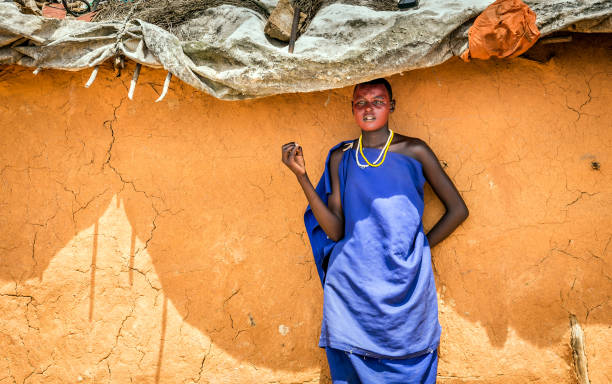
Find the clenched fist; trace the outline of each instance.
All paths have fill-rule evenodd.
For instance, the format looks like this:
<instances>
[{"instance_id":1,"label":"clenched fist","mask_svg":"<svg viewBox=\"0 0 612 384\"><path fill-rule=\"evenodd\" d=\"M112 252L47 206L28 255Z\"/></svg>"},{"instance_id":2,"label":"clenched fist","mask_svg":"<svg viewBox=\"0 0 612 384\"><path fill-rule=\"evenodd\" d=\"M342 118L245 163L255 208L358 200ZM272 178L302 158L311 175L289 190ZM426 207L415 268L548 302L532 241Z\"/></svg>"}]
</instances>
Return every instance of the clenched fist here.
<instances>
[{"instance_id":1,"label":"clenched fist","mask_svg":"<svg viewBox=\"0 0 612 384\"><path fill-rule=\"evenodd\" d=\"M282 160L285 165L297 176L302 176L306 174L305 163L302 148L298 144L294 142L283 144L282 149Z\"/></svg>"}]
</instances>

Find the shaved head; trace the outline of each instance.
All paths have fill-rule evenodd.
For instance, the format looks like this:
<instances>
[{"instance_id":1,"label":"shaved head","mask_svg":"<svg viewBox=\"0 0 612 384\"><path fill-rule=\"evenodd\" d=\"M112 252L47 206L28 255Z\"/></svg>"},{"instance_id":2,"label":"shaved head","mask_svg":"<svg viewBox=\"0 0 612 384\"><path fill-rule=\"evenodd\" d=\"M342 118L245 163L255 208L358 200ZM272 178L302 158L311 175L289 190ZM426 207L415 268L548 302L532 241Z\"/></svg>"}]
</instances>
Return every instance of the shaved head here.
<instances>
[{"instance_id":1,"label":"shaved head","mask_svg":"<svg viewBox=\"0 0 612 384\"><path fill-rule=\"evenodd\" d=\"M386 89L389 95L389 99L391 100L393 99L392 92L392 88L390 84L386 79L382 78L378 78L373 80L372 80L355 85L353 93L353 97L358 87L368 85L374 85L383 84Z\"/></svg>"}]
</instances>

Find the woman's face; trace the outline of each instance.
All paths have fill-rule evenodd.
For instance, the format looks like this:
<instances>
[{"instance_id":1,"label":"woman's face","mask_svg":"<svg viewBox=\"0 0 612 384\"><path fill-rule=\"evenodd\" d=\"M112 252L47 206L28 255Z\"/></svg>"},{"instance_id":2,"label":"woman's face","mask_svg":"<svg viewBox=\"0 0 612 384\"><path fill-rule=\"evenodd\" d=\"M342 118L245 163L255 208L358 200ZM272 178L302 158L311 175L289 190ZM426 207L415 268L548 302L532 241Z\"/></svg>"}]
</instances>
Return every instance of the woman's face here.
<instances>
[{"instance_id":1,"label":"woman's face","mask_svg":"<svg viewBox=\"0 0 612 384\"><path fill-rule=\"evenodd\" d=\"M389 99L389 95L386 87L382 84L368 84L358 86L354 92L352 103L352 111L357 125L364 131L374 131L386 126L389 115L394 110L394 101Z\"/></svg>"}]
</instances>

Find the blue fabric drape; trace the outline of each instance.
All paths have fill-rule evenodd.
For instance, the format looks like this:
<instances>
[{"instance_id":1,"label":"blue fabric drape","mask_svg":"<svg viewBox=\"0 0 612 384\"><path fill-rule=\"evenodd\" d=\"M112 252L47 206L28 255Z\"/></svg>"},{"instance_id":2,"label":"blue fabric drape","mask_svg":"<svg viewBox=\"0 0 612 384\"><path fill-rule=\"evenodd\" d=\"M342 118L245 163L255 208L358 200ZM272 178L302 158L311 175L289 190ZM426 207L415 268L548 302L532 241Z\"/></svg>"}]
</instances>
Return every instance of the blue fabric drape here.
<instances>
[{"instance_id":1,"label":"blue fabric drape","mask_svg":"<svg viewBox=\"0 0 612 384\"><path fill-rule=\"evenodd\" d=\"M356 147L344 151L339 170L342 204L345 221L345 233L341 240L334 242L327 237L308 208L305 215L305 222L323 289L323 316L319 346L337 349L365 356L392 359L406 359L429 353L438 347L441 330L438 320L437 299L429 246L422 224L424 175L420 162L408 156L390 151L381 167L359 168L355 161ZM342 142L331 150L327 157L325 170L316 190L326 204L331 190L331 179L329 165L331 152L348 142ZM369 159L375 159L380 150L363 148ZM322 270L326 257L328 261L327 271Z\"/></svg>"},{"instance_id":2,"label":"blue fabric drape","mask_svg":"<svg viewBox=\"0 0 612 384\"><path fill-rule=\"evenodd\" d=\"M310 205L308 205L304 215L304 220L305 226L310 242L318 274L322 285L324 284L325 276L325 272L323 267L324 261L331 251L336 243L328 237L320 226L311 209ZM328 196L332 191L331 177L329 166L330 158L333 151L351 142L352 141L348 140L335 145L329 152L326 159L324 172L316 186L315 190L326 205L328 201ZM346 150L339 166L340 186L341 199L343 199L345 186L344 179L347 162L347 153L350 152Z\"/></svg>"}]
</instances>

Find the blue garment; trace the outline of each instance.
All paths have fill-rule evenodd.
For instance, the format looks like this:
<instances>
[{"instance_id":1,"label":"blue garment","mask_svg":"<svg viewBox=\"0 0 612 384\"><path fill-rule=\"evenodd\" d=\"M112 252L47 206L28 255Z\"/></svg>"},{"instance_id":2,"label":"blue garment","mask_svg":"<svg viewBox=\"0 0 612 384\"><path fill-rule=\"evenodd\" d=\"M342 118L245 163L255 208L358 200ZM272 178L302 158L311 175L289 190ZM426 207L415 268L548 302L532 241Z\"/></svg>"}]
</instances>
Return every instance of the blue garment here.
<instances>
[{"instance_id":1,"label":"blue garment","mask_svg":"<svg viewBox=\"0 0 612 384\"><path fill-rule=\"evenodd\" d=\"M382 359L363 356L331 348L326 348L326 352L333 384L435 384L437 375L438 355L436 349L430 353L407 359Z\"/></svg>"},{"instance_id":2,"label":"blue garment","mask_svg":"<svg viewBox=\"0 0 612 384\"><path fill-rule=\"evenodd\" d=\"M318 274L323 286L325 277L325 271L323 267L324 260L329 254L336 243L328 237L318 223L309 205L308 204L304 217L305 227L309 238ZM326 205L328 201L328 197L332 192L332 187L330 169L329 165L331 154L334 150L352 141L344 141L334 146L329 152L325 164L324 172L315 189L320 198L321 198ZM346 160L346 151L339 168L339 173L343 180L345 177L346 165L348 164ZM345 185L341 181L340 186L341 199L344 195Z\"/></svg>"},{"instance_id":3,"label":"blue garment","mask_svg":"<svg viewBox=\"0 0 612 384\"><path fill-rule=\"evenodd\" d=\"M438 320L437 299L429 246L422 226L424 176L420 162L408 156L390 151L381 167L360 169L355 162L355 147L344 152L339 168L340 192L345 221L345 236L336 243L326 237L308 206L305 216L305 222L324 293L323 315L319 345L366 356L391 359L406 359L429 353L438 347L441 330ZM328 156L324 173L316 189L325 203L331 191L329 160L332 151L348 142L343 142L333 148ZM368 159L376 158L380 150L363 148ZM323 271L324 259L329 256L327 271Z\"/></svg>"}]
</instances>

